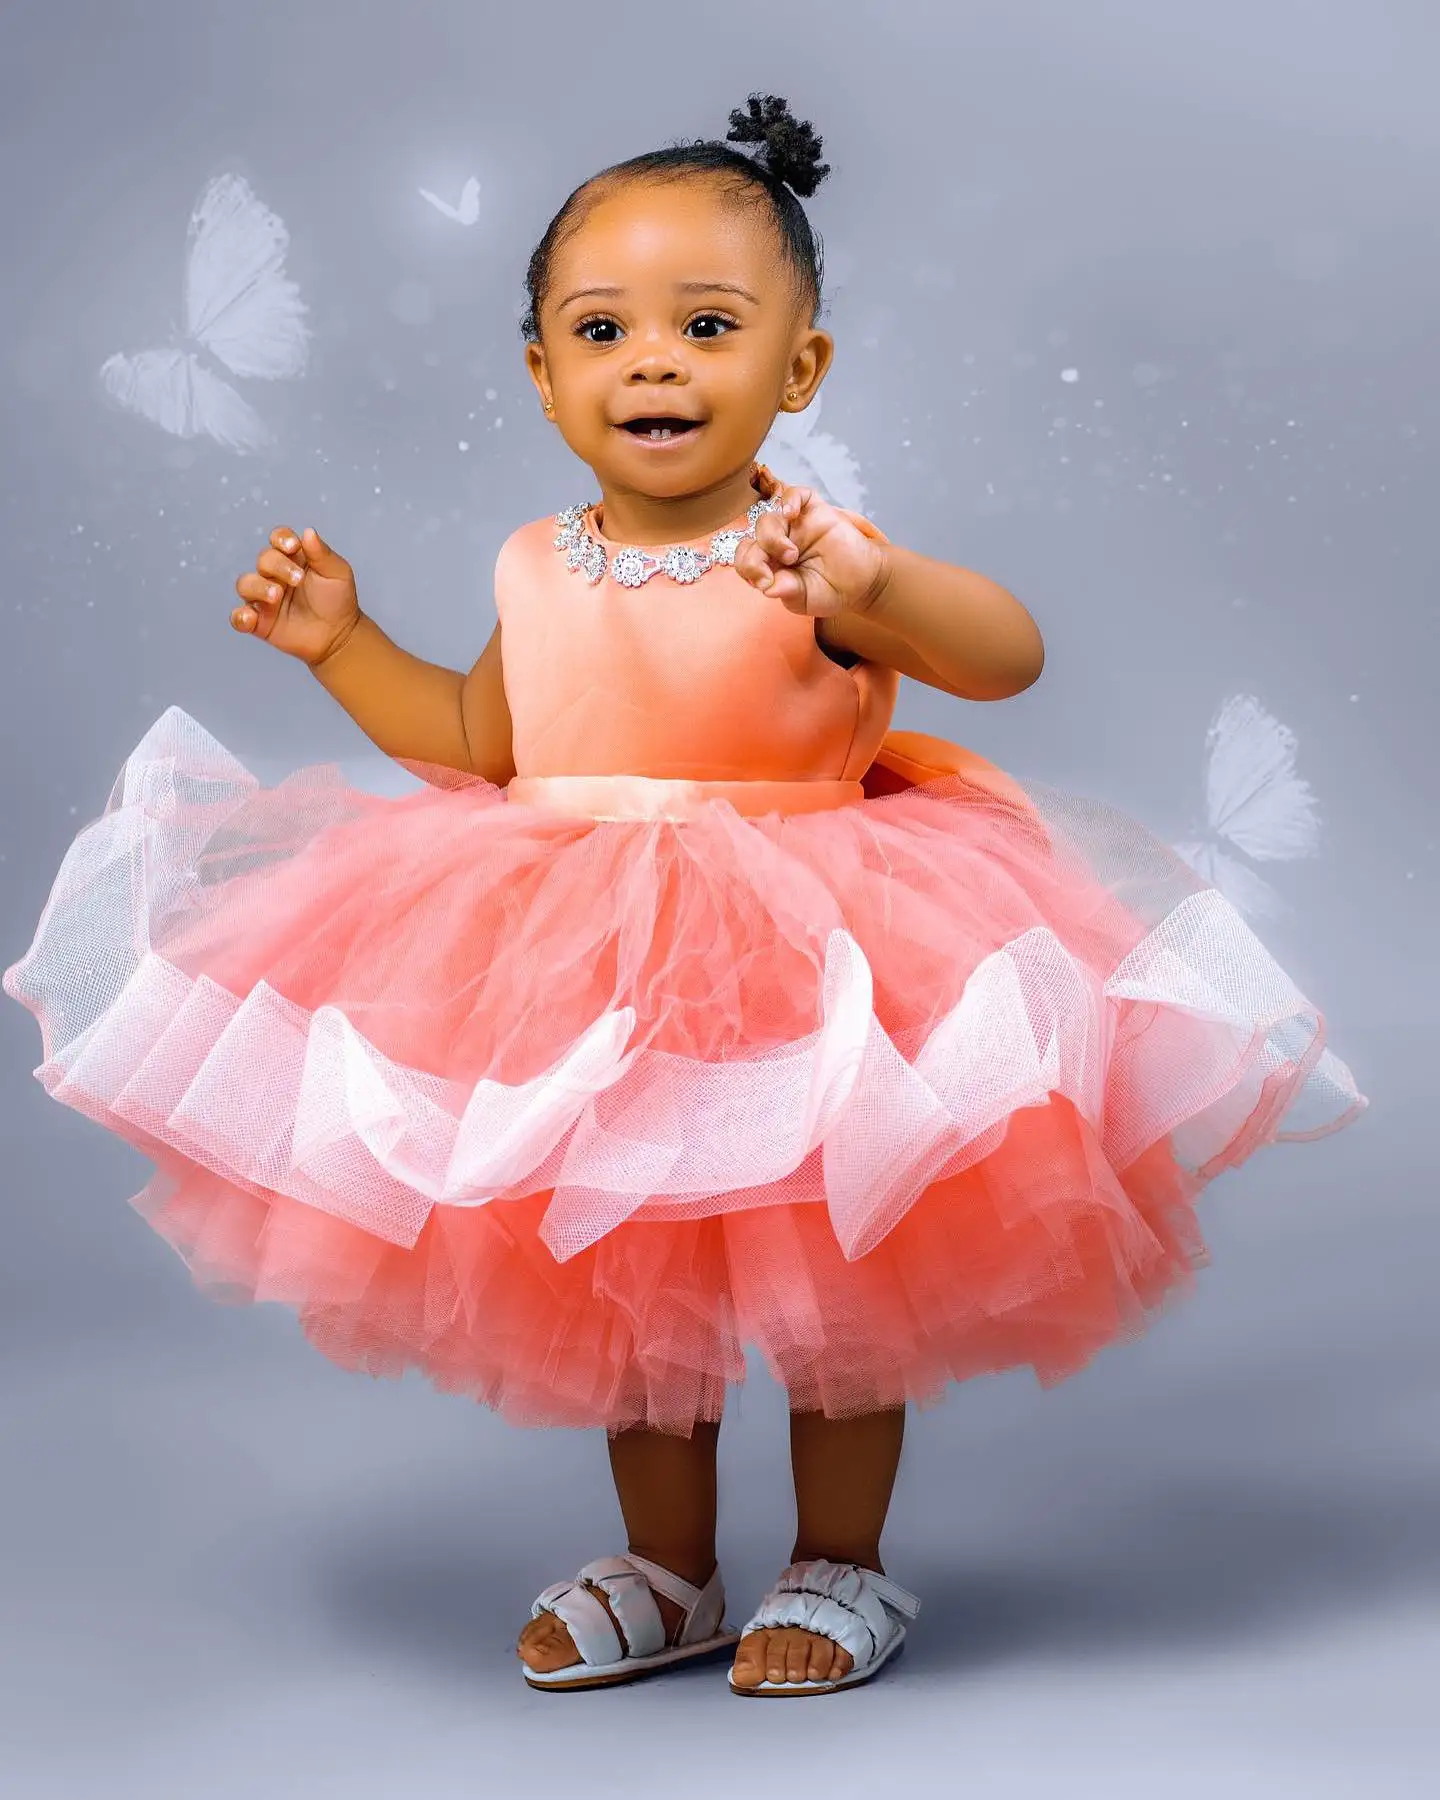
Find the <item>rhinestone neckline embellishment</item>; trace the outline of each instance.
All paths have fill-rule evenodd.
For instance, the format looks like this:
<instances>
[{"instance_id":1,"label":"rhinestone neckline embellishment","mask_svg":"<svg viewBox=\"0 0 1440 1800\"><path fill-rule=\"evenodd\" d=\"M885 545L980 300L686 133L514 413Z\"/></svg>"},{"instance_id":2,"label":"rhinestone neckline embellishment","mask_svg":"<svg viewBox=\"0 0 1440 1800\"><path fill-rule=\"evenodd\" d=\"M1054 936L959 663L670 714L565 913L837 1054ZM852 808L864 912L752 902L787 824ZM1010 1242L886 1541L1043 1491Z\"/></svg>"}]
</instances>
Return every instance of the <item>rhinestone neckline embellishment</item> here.
<instances>
[{"instance_id":1,"label":"rhinestone neckline embellishment","mask_svg":"<svg viewBox=\"0 0 1440 1800\"><path fill-rule=\"evenodd\" d=\"M707 551L683 545L672 547L657 555L641 547L622 547L610 555L602 544L585 529L590 506L575 506L556 514L557 534L553 541L555 549L564 553L568 570L583 573L593 587L607 574L624 587L637 588L660 572L676 582L688 586L717 565L733 565L740 544L753 536L760 516L780 509L779 499L759 499L749 507L745 528L729 528L713 534Z\"/></svg>"}]
</instances>

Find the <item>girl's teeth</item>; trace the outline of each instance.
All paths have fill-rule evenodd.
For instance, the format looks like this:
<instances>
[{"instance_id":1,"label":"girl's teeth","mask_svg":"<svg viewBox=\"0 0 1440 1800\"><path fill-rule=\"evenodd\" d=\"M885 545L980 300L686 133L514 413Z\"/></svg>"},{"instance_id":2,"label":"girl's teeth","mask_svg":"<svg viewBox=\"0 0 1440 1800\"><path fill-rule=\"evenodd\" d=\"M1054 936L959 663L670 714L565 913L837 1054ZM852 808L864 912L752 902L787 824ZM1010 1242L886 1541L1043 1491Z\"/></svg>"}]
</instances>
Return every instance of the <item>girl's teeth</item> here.
<instances>
[{"instance_id":1,"label":"girl's teeth","mask_svg":"<svg viewBox=\"0 0 1440 1800\"><path fill-rule=\"evenodd\" d=\"M652 440L665 440L670 438L673 434L671 428L665 427L659 428L652 428L649 435Z\"/></svg>"}]
</instances>

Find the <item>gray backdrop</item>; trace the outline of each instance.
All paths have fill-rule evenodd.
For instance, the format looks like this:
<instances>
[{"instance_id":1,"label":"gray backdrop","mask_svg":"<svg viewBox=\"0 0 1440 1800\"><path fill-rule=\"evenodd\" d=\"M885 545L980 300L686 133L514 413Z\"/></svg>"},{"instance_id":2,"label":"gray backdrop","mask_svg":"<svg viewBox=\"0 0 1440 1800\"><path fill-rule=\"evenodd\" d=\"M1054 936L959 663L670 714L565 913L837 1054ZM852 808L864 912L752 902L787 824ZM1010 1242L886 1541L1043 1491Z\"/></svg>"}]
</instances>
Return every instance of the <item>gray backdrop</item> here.
<instances>
[{"instance_id":1,"label":"gray backdrop","mask_svg":"<svg viewBox=\"0 0 1440 1800\"><path fill-rule=\"evenodd\" d=\"M1324 823L1317 855L1264 871L1292 909L1256 927L1327 1015L1373 1109L1338 1140L1264 1153L1207 1198L1215 1267L1152 1335L1047 1396L1022 1377L970 1385L912 1429L886 1562L927 1604L903 1663L880 1684L817 1710L734 1707L718 1667L595 1698L528 1694L508 1648L536 1590L619 1541L599 1437L524 1433L414 1382L379 1385L324 1364L279 1311L215 1308L126 1205L146 1166L31 1083L39 1037L18 1005L0 1008L0 1442L0 1788L27 1798L427 1794L867 1791L887 1774L987 1794L1420 1796L1440 1775L1431 1687L1440 1652L1431 1082L1437 1002L1434 520L1440 23L1429 0L896 0L896 4L537 4L10 0L0 19L4 584L0 594L0 964L22 954L67 841L100 807L123 757L166 704L182 705L264 775L327 758L383 780L357 731L301 670L228 631L231 584L275 522L314 523L357 564L367 605L412 650L463 666L491 629L490 564L510 529L591 493L530 394L516 328L525 258L557 203L596 166L681 136L717 135L750 89L781 91L823 134L834 173L811 207L828 248L837 357L822 420L892 536L996 575L1033 607L1050 647L1044 681L1011 704L972 708L906 685L898 722L958 737L1019 772L1114 799L1175 840L1205 834L1205 728L1226 695L1250 692L1289 729ZM105 402L97 374L107 356L168 343L181 322L186 218L207 180L233 171L284 218L315 341L303 380L238 383L276 437L255 457L176 437ZM722 1557L741 1617L780 1566L791 1532L780 1397L756 1380L724 1440ZM456 202L470 175L482 184L474 226L447 219L419 190Z\"/></svg>"}]
</instances>

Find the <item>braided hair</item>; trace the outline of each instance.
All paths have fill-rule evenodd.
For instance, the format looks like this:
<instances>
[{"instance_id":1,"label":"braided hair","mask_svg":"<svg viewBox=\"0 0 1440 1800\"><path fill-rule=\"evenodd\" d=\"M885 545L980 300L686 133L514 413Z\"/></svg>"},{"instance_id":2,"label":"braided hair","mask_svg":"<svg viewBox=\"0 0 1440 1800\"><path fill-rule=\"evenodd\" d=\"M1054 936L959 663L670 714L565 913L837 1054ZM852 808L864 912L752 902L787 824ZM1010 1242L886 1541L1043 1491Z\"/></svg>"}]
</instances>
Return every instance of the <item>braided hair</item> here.
<instances>
[{"instance_id":1,"label":"braided hair","mask_svg":"<svg viewBox=\"0 0 1440 1800\"><path fill-rule=\"evenodd\" d=\"M784 255L814 324L819 312L823 271L822 244L799 202L812 194L830 170L819 158L824 144L809 122L795 119L783 97L751 94L745 108L731 111L727 141L697 140L646 153L604 169L573 191L550 223L528 262L526 281L528 304L519 328L526 341L539 340L539 317L549 285L555 251L564 238L582 225L589 206L609 187L635 180L715 177L726 183L737 198L758 191L771 209ZM734 144L758 146L753 155L730 146Z\"/></svg>"}]
</instances>

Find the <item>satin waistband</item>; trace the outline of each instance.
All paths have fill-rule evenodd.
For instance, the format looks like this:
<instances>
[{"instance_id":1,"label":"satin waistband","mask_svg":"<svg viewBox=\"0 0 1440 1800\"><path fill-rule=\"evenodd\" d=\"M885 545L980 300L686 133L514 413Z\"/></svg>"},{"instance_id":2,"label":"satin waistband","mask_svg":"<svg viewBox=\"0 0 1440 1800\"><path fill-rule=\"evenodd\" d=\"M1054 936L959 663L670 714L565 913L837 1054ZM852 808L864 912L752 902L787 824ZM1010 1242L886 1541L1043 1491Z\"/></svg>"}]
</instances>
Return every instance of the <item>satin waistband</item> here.
<instances>
[{"instance_id":1,"label":"satin waistband","mask_svg":"<svg viewBox=\"0 0 1440 1800\"><path fill-rule=\"evenodd\" d=\"M825 779L804 781L756 780L713 781L651 778L631 775L515 776L508 785L507 796L513 802L600 820L692 820L710 803L723 800L747 818L773 813L792 814L830 810L859 802L865 796L861 782Z\"/></svg>"}]
</instances>

